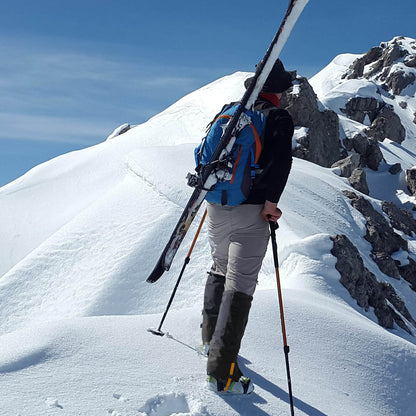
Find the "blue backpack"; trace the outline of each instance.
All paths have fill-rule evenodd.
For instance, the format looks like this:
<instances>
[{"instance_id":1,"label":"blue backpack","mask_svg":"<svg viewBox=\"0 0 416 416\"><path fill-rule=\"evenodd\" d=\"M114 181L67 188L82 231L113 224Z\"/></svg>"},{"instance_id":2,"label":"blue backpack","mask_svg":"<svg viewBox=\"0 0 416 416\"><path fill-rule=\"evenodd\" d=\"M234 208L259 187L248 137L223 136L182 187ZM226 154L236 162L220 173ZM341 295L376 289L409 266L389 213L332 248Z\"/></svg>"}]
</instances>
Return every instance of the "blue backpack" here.
<instances>
[{"instance_id":1,"label":"blue backpack","mask_svg":"<svg viewBox=\"0 0 416 416\"><path fill-rule=\"evenodd\" d=\"M211 161L211 163L218 164L214 171L217 178L217 182L208 192L205 199L209 202L223 205L236 206L242 203L248 196L258 168L257 162L260 156L263 144L263 133L266 122L265 116L261 112L245 110L242 115L246 121L237 133L235 142L230 152L220 161ZM211 157L217 146L220 140L226 125L238 107L239 103L233 103L225 106L210 124L207 136L203 138L201 143L195 150L195 159L198 171L210 162Z\"/></svg>"}]
</instances>

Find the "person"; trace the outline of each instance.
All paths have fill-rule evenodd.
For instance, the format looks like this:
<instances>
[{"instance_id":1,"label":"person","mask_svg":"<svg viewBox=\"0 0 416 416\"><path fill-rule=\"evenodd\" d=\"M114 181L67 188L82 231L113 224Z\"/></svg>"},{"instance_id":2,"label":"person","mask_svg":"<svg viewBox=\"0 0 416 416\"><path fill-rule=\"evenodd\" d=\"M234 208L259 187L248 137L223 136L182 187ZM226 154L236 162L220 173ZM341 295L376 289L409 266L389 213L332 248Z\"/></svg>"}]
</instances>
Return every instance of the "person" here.
<instances>
[{"instance_id":1,"label":"person","mask_svg":"<svg viewBox=\"0 0 416 416\"><path fill-rule=\"evenodd\" d=\"M255 181L248 197L241 205L231 206L207 203L208 236L213 263L206 282L201 324L203 348L208 353L207 370L207 383L209 389L219 392L249 394L254 388L252 381L244 376L236 361L247 322L259 272L266 252L269 238L269 221L275 222L283 215L277 205L287 182L292 162L292 138L294 129L291 117L286 110L278 108L282 93L292 86L292 75L284 69L282 62L278 60L270 73L254 106L255 110L263 112L266 117L263 148L258 164L263 171ZM246 88L253 78L248 78L245 83Z\"/></svg>"}]
</instances>

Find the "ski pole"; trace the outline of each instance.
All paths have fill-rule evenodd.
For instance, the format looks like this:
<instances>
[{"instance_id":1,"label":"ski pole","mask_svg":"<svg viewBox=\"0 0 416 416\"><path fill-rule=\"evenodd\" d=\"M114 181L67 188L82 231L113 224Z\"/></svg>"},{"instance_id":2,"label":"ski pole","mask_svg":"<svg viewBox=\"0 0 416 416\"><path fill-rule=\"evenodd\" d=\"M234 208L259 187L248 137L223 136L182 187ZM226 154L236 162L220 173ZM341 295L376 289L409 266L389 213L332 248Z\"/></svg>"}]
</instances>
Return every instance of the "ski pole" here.
<instances>
[{"instance_id":1,"label":"ski pole","mask_svg":"<svg viewBox=\"0 0 416 416\"><path fill-rule=\"evenodd\" d=\"M282 293L281 289L279 269L277 247L276 238L276 234L275 229L278 228L278 224L271 221L269 221L271 236L271 240L273 252L274 263L276 274L278 296L280 311L281 325L283 338L284 350L286 364L286 368L289 394L291 415L294 416L294 410L291 380L289 362L289 352L290 350L287 341L285 322L284 316L283 303Z\"/></svg>"},{"instance_id":2,"label":"ski pole","mask_svg":"<svg viewBox=\"0 0 416 416\"><path fill-rule=\"evenodd\" d=\"M162 318L160 323L157 329L150 328L147 330L155 335L164 336L165 334L161 329L163 324L171 305L174 298L180 282L183 275L186 267L190 260L191 255L199 235L207 214L207 210L205 210L200 223L197 230L185 260L177 281L173 290L165 311Z\"/></svg>"}]
</instances>

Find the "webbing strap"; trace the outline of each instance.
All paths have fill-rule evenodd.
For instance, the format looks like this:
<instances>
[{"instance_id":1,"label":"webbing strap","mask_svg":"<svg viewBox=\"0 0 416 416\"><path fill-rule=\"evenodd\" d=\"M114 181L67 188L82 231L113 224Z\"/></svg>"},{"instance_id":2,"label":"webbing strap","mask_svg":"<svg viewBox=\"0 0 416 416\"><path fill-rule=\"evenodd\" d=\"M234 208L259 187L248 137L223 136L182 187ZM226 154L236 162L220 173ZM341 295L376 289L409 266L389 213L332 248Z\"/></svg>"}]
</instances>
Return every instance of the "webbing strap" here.
<instances>
[{"instance_id":1,"label":"webbing strap","mask_svg":"<svg viewBox=\"0 0 416 416\"><path fill-rule=\"evenodd\" d=\"M256 130L253 124L249 124L253 132L255 138L256 146L255 163L257 163L261 153L261 141L257 131Z\"/></svg>"},{"instance_id":2,"label":"webbing strap","mask_svg":"<svg viewBox=\"0 0 416 416\"><path fill-rule=\"evenodd\" d=\"M256 151L255 156L254 162L255 164L257 163L261 153L262 148L261 141L261 140L258 133L256 129L252 123L248 124L252 130L255 140ZM229 119L232 117L229 115L225 114L217 117L214 121L215 123L218 119L223 118Z\"/></svg>"}]
</instances>

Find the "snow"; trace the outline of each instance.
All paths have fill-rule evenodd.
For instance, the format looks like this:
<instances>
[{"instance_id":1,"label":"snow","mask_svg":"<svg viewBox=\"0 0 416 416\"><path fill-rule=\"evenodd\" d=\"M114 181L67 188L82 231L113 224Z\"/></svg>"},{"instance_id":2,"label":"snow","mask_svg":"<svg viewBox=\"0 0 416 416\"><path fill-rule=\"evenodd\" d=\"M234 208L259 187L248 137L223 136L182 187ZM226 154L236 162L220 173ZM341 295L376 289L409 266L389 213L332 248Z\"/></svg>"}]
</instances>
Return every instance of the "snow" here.
<instances>
[{"instance_id":1,"label":"snow","mask_svg":"<svg viewBox=\"0 0 416 416\"><path fill-rule=\"evenodd\" d=\"M245 398L219 396L204 389L205 360L192 349L198 346L204 282L210 262L206 228L201 233L163 329L174 338L152 336L146 329L158 326L202 213L197 217L169 272L153 285L145 283L192 190L184 184L187 172L193 170L193 149L204 133L206 125L225 103L241 98L246 73L235 73L190 94L152 119L96 146L61 156L37 167L0 190L0 227L1 233L0 270L0 415L35 415L182 416L285 415L289 413L287 386L274 267L270 250L265 259L241 351L242 368L256 385L255 393ZM369 270L393 285L415 318L416 306L410 284L383 276L369 256L372 247L364 239L364 220L341 192L350 187L346 179L338 177L334 171L295 158L293 169L280 205L283 213L278 232L279 258L296 415L377 416L413 416L416 385L416 349L414 337L397 327L389 331L379 326L373 311L360 309L339 281L330 236L344 233L358 248ZM381 197L396 198L397 191L405 192L401 178L382 171L369 177L372 203L379 211ZM416 166L413 138L408 136L402 146L384 140L382 149L388 163L399 161L407 166ZM313 82L321 102L336 88L345 100L349 91L332 70L323 83ZM344 68L355 58L349 55L336 58L332 64ZM416 257L416 240L407 236L411 253ZM374 94L372 87L361 87L361 93ZM405 263L404 253L397 253L397 259Z\"/></svg>"}]
</instances>

